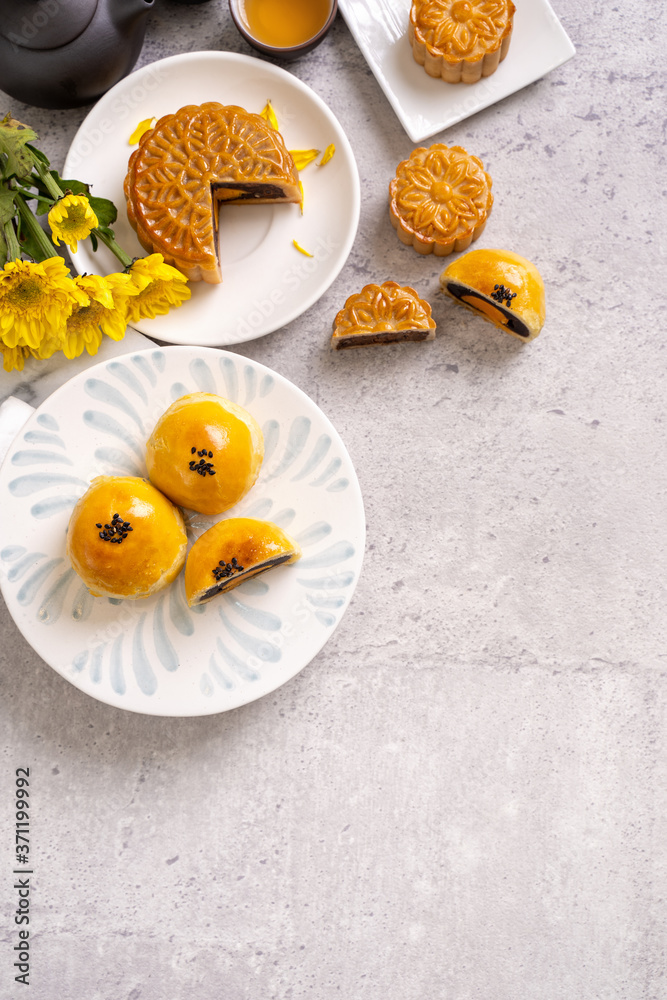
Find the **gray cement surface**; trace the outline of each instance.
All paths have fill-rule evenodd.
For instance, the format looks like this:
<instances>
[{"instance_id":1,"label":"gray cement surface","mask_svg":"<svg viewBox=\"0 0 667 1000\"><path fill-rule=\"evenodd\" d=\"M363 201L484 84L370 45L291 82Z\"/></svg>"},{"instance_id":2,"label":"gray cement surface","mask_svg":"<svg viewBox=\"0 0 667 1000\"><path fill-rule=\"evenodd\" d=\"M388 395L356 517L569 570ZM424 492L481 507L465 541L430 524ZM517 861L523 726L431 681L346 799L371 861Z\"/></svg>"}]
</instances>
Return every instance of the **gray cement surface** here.
<instances>
[{"instance_id":1,"label":"gray cement surface","mask_svg":"<svg viewBox=\"0 0 667 1000\"><path fill-rule=\"evenodd\" d=\"M494 180L493 219L477 246L506 246L536 261L547 286L547 322L539 339L524 346L448 301L437 290L442 263L400 245L387 216L387 186L397 164L413 148L340 17L320 49L288 67L326 101L348 132L361 174L362 208L358 237L345 268L319 302L281 331L232 349L280 372L314 398L339 431L358 471L369 526L364 569L351 605L329 643L297 677L273 694L233 712L199 719L150 718L109 708L70 686L33 652L2 605L0 669L2 884L0 996L44 1000L513 1000L659 1000L665 996L665 814L666 371L665 8L656 0L617 4L555 0L556 13L578 50L575 58L529 87L433 138L479 154ZM367 282L390 279L415 286L431 301L438 326L436 341L331 354L330 322L347 297ZM164 0L152 14L140 65L180 51L210 48L249 53L222 2L186 7ZM31 768L33 874L30 993L14 982L13 785L17 767ZM34 127L46 152L59 167L87 110L43 111L0 96L0 104ZM38 403L53 386L32 369L29 379L4 377L1 390Z\"/></svg>"}]
</instances>

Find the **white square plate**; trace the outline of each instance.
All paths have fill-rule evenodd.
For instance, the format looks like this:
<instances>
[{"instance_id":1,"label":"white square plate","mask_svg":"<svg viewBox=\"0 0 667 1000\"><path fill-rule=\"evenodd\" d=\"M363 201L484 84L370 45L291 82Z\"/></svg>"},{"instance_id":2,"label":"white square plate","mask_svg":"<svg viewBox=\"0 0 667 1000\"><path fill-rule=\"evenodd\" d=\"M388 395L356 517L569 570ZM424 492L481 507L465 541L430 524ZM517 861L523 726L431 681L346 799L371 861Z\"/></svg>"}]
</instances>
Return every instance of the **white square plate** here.
<instances>
[{"instance_id":1,"label":"white square plate","mask_svg":"<svg viewBox=\"0 0 667 1000\"><path fill-rule=\"evenodd\" d=\"M414 142L419 142L451 126L530 84L565 62L575 54L575 49L547 0L517 0L512 39L508 55L494 74L472 85L452 84L428 76L423 68L414 60L407 33L410 4L407 0L339 0L339 7L355 40L407 133Z\"/></svg>"}]
</instances>

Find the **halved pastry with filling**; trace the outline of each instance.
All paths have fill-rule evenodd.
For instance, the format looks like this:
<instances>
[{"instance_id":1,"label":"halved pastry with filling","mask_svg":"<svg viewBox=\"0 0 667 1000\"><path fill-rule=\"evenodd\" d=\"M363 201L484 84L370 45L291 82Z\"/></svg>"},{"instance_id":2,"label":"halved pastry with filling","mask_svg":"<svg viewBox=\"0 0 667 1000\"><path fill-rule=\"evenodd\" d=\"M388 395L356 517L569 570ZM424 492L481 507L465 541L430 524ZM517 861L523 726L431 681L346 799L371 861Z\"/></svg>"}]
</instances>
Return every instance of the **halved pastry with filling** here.
<instances>
[{"instance_id":1,"label":"halved pastry with filling","mask_svg":"<svg viewBox=\"0 0 667 1000\"><path fill-rule=\"evenodd\" d=\"M494 249L480 249L469 252L450 264L440 276L441 289L462 305L517 338L527 342L538 336L545 322L545 292L543 280L535 265L525 258L510 251Z\"/></svg>"},{"instance_id":2,"label":"halved pastry with filling","mask_svg":"<svg viewBox=\"0 0 667 1000\"><path fill-rule=\"evenodd\" d=\"M185 573L185 592L188 603L192 608L236 587L246 580L277 566L294 562L301 557L301 547L274 523L251 518L229 518L220 521L201 535L193 545L187 558Z\"/></svg>"},{"instance_id":3,"label":"halved pastry with filling","mask_svg":"<svg viewBox=\"0 0 667 1000\"><path fill-rule=\"evenodd\" d=\"M218 209L220 203L301 203L301 195L297 170L281 135L263 117L237 106L208 102L201 105L189 105L160 119L152 129L144 134L130 159L124 185L128 218L146 251L161 253L166 262L176 267L190 280L218 283L222 280L218 256Z\"/></svg>"},{"instance_id":4,"label":"halved pastry with filling","mask_svg":"<svg viewBox=\"0 0 667 1000\"><path fill-rule=\"evenodd\" d=\"M396 281L387 281L382 284L367 284L361 291L348 298L343 309L338 312L333 324L332 347L336 350L371 345L394 343L400 341L417 341L434 340L436 324L432 318L430 305L411 286L400 286Z\"/></svg>"}]
</instances>

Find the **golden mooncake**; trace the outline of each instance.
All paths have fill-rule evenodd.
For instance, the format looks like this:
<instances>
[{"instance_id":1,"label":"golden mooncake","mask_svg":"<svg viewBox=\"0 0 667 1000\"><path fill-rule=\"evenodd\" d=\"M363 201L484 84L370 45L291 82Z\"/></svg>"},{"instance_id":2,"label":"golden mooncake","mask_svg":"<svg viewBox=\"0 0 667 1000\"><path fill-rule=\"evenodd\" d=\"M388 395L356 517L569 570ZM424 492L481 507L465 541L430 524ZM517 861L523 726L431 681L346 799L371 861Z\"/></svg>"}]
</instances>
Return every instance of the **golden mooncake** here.
<instances>
[{"instance_id":1,"label":"golden mooncake","mask_svg":"<svg viewBox=\"0 0 667 1000\"><path fill-rule=\"evenodd\" d=\"M218 283L222 280L218 256L218 209L221 202L238 204L301 203L297 170L281 135L261 115L248 112L241 107L209 102L199 106L189 105L160 119L153 128L142 136L138 148L131 154L124 186L128 217L142 245L148 252L161 252L166 262L176 267L190 280Z\"/></svg>"},{"instance_id":2,"label":"golden mooncake","mask_svg":"<svg viewBox=\"0 0 667 1000\"><path fill-rule=\"evenodd\" d=\"M200 536L193 545L187 558L185 576L185 593L190 606L202 604L221 594L233 589L246 580L279 565L295 562L301 555L301 547L274 523L251 518L228 518L218 522Z\"/></svg>"},{"instance_id":3,"label":"golden mooncake","mask_svg":"<svg viewBox=\"0 0 667 1000\"><path fill-rule=\"evenodd\" d=\"M335 350L403 341L434 340L436 325L431 315L431 307L427 301L419 297L416 291L410 286L400 286L397 282L388 281L381 284L367 284L361 291L348 298L343 309L338 312L333 324L332 346Z\"/></svg>"},{"instance_id":4,"label":"golden mooncake","mask_svg":"<svg viewBox=\"0 0 667 1000\"><path fill-rule=\"evenodd\" d=\"M473 83L492 74L507 54L511 39L515 9L512 0L413 0L410 11L408 32L414 57L430 76L440 78L450 83Z\"/></svg>"},{"instance_id":5,"label":"golden mooncake","mask_svg":"<svg viewBox=\"0 0 667 1000\"><path fill-rule=\"evenodd\" d=\"M462 305L512 335L525 342L532 340L541 332L545 319L545 292L543 280L536 266L525 258L510 251L494 249L480 249L469 252L451 263L440 276L441 289Z\"/></svg>"},{"instance_id":6,"label":"golden mooncake","mask_svg":"<svg viewBox=\"0 0 667 1000\"><path fill-rule=\"evenodd\" d=\"M264 441L260 426L249 412L234 402L214 394L199 392L179 397L157 421L146 446L146 464L150 481L176 504L206 515L220 514L236 504L253 486L258 476L264 455Z\"/></svg>"},{"instance_id":7,"label":"golden mooncake","mask_svg":"<svg viewBox=\"0 0 667 1000\"><path fill-rule=\"evenodd\" d=\"M427 148L421 147L413 150L409 158L399 164L389 187L391 221L401 241L421 253L443 256L466 249L482 233L493 204L492 180L477 157L471 155L464 148L437 143Z\"/></svg>"},{"instance_id":8,"label":"golden mooncake","mask_svg":"<svg viewBox=\"0 0 667 1000\"><path fill-rule=\"evenodd\" d=\"M67 537L67 553L73 567L93 595L122 599L139 599L148 597L169 585L176 577L184 565L187 547L187 537L181 513L167 498L144 478L100 476L93 480L88 490L75 505L69 523Z\"/></svg>"}]
</instances>

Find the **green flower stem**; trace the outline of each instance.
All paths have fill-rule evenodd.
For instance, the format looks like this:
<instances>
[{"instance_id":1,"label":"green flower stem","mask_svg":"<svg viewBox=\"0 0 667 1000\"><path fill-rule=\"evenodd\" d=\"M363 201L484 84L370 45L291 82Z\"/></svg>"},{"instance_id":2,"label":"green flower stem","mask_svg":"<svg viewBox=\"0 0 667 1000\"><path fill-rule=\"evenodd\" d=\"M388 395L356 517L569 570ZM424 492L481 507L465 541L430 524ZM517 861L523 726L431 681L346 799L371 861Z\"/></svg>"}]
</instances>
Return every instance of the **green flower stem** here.
<instances>
[{"instance_id":1,"label":"green flower stem","mask_svg":"<svg viewBox=\"0 0 667 1000\"><path fill-rule=\"evenodd\" d=\"M39 177L44 184L51 195L56 201L64 196L65 192L54 179L50 172L42 162L35 157L34 160L34 168Z\"/></svg>"},{"instance_id":2,"label":"green flower stem","mask_svg":"<svg viewBox=\"0 0 667 1000\"><path fill-rule=\"evenodd\" d=\"M34 238L41 255L41 260L53 257L59 256L58 252L54 245L45 233L30 210L22 194L15 190L14 196L14 200L22 220L26 228Z\"/></svg>"},{"instance_id":3,"label":"green flower stem","mask_svg":"<svg viewBox=\"0 0 667 1000\"><path fill-rule=\"evenodd\" d=\"M132 263L132 259L120 248L113 237L106 231L100 228L95 228L92 231L100 242L102 242L117 258L125 268L129 267ZM56 182L50 172L43 163L35 158L34 165L36 172L53 198L57 200L63 197L65 193L58 183Z\"/></svg>"},{"instance_id":4,"label":"green flower stem","mask_svg":"<svg viewBox=\"0 0 667 1000\"><path fill-rule=\"evenodd\" d=\"M15 261L21 257L21 249L14 228L13 220L9 219L4 225L3 232L6 243L8 261Z\"/></svg>"},{"instance_id":5,"label":"green flower stem","mask_svg":"<svg viewBox=\"0 0 667 1000\"><path fill-rule=\"evenodd\" d=\"M129 267L133 261L122 249L116 242L114 238L110 236L102 229L95 229L92 231L100 242L102 242L117 258L125 268Z\"/></svg>"}]
</instances>

